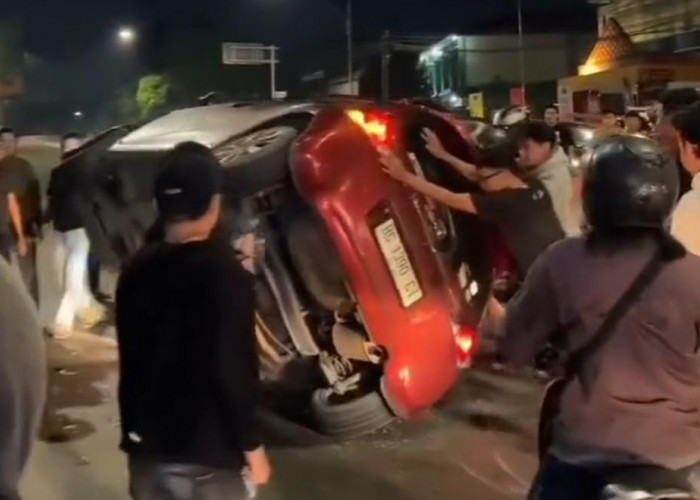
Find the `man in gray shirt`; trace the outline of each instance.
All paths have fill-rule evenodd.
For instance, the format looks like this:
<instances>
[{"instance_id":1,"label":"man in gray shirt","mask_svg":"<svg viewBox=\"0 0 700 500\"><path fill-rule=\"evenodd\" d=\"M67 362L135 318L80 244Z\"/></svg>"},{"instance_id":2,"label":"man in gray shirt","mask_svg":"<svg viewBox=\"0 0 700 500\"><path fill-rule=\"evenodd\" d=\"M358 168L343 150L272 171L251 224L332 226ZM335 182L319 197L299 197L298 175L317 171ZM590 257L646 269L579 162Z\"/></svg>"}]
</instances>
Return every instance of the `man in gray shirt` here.
<instances>
[{"instance_id":1,"label":"man in gray shirt","mask_svg":"<svg viewBox=\"0 0 700 500\"><path fill-rule=\"evenodd\" d=\"M44 405L46 389L46 364L44 340L35 305L16 273L4 259L0 259L0 500L18 500L18 485L29 456L32 444L36 437Z\"/></svg>"},{"instance_id":2,"label":"man in gray shirt","mask_svg":"<svg viewBox=\"0 0 700 500\"><path fill-rule=\"evenodd\" d=\"M565 233L569 236L575 236L580 234L580 227L573 213L573 183L569 159L558 144L555 130L543 122L527 122L517 126L513 131L518 148L518 162L520 174L527 179L536 179L543 183L551 198L554 209Z\"/></svg>"}]
</instances>

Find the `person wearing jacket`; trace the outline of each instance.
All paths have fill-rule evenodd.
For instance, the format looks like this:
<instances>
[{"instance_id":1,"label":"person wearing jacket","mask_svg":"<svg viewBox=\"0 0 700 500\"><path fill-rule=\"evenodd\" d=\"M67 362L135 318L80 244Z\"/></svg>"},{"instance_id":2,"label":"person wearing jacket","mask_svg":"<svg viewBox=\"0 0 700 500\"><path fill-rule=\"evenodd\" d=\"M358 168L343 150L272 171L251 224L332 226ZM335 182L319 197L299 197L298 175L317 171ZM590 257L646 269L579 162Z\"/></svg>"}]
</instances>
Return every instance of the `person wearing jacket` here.
<instances>
[{"instance_id":1,"label":"person wearing jacket","mask_svg":"<svg viewBox=\"0 0 700 500\"><path fill-rule=\"evenodd\" d=\"M80 197L81 190L75 188L85 182L85 173L80 162L64 161L51 172L48 190L48 217L53 223L54 230L59 233L61 244L57 253L56 260L62 280L62 294L55 320L50 330L53 336L59 338L69 336L72 332L78 319L88 327L98 322L103 317L103 311L93 296L88 285L87 267L90 244L84 225L83 213L86 209ZM67 134L61 141L61 153L64 160L68 157L71 149L79 146L80 137L76 134Z\"/></svg>"},{"instance_id":2,"label":"person wearing jacket","mask_svg":"<svg viewBox=\"0 0 700 500\"><path fill-rule=\"evenodd\" d=\"M694 468L700 461L700 397L700 344L697 337L700 320L700 258L688 253L667 231L667 220L677 199L678 185L674 161L658 143L645 137L611 136L596 146L584 187L584 208L592 230L584 237L567 239L553 246L533 265L521 289L508 304L500 350L505 359L516 365L531 364L540 350L555 339L567 357L583 348L597 333L606 316L654 257L661 260L660 271L615 323L606 342L579 363L565 385L554 427L554 436L529 498L544 500L587 500L599 497L599 489L606 484L606 472L621 466L652 466L673 471L697 492Z\"/></svg>"},{"instance_id":3,"label":"person wearing jacket","mask_svg":"<svg viewBox=\"0 0 700 500\"><path fill-rule=\"evenodd\" d=\"M269 481L271 468L259 435L255 414L259 391L259 371L255 332L255 297L253 276L243 268L229 242L213 235L221 215L223 182L221 165L207 147L193 143L182 143L163 157L155 185L155 196L161 231L126 264L120 277L116 297L116 321L120 358L119 398L123 451L128 454L131 491L133 500L232 500L248 498L243 473L247 468L249 484L262 485Z\"/></svg>"}]
</instances>

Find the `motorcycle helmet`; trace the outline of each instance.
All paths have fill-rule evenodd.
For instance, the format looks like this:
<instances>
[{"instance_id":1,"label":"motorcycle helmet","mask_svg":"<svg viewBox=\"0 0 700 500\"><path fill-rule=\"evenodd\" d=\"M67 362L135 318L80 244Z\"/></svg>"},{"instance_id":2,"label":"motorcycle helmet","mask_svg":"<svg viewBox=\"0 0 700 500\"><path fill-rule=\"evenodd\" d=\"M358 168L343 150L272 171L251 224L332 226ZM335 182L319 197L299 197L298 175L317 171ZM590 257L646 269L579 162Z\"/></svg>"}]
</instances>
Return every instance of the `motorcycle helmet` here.
<instances>
[{"instance_id":1,"label":"motorcycle helmet","mask_svg":"<svg viewBox=\"0 0 700 500\"><path fill-rule=\"evenodd\" d=\"M669 217L677 199L679 191L678 173L674 161L664 148L655 141L643 136L614 135L602 140L594 146L590 163L584 183L583 203L584 211L591 226L598 229L649 228L663 228Z\"/></svg>"},{"instance_id":2,"label":"motorcycle helmet","mask_svg":"<svg viewBox=\"0 0 700 500\"><path fill-rule=\"evenodd\" d=\"M493 120L493 125L503 127L511 127L517 124L528 120L530 112L528 108L524 106L517 106L510 106L497 111L494 115Z\"/></svg>"},{"instance_id":3,"label":"motorcycle helmet","mask_svg":"<svg viewBox=\"0 0 700 500\"><path fill-rule=\"evenodd\" d=\"M486 124L479 124L473 131L473 141L479 153L479 164L483 166L499 168L510 168L514 166L516 153L514 143L511 139L506 130Z\"/></svg>"}]
</instances>

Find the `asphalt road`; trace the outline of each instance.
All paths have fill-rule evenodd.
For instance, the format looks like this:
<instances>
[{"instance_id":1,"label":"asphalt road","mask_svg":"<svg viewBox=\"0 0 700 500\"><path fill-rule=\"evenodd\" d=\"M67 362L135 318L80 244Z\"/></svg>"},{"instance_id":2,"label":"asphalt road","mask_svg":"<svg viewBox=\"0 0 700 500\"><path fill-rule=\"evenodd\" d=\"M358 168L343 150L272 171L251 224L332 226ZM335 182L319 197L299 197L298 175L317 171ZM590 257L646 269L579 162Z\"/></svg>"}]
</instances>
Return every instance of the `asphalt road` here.
<instances>
[{"instance_id":1,"label":"asphalt road","mask_svg":"<svg viewBox=\"0 0 700 500\"><path fill-rule=\"evenodd\" d=\"M535 469L534 446L536 408L541 390L540 384L526 378L493 373L486 370L466 372L458 386L443 405L415 421L399 423L374 435L348 442L334 442L278 416L262 412L262 422L275 470L274 482L261 492L261 500L302 499L422 500L428 498L451 500L502 500L523 498ZM119 423L115 399L117 378L114 345L87 334L51 345L51 390L45 426L34 453L24 484L25 500L123 500L128 499L124 458L117 448Z\"/></svg>"},{"instance_id":2,"label":"asphalt road","mask_svg":"<svg viewBox=\"0 0 700 500\"><path fill-rule=\"evenodd\" d=\"M526 377L492 373L487 370L476 369L466 373L455 390L440 407L414 421L397 424L375 435L349 442L335 442L277 416L263 412L263 423L275 471L273 483L261 491L260 500L358 500L422 500L432 498L444 500L500 500L524 498L536 466L535 451L536 414L542 388L540 383ZM128 498L125 459L118 449L118 416L115 399L117 376L115 346L110 341L88 334L80 334L66 342L49 344L51 381L48 408L41 440L36 445L23 485L24 500L124 500ZM52 264L56 249L55 236L49 233L39 249L39 268L42 293L42 316L48 325L57 307L57 275ZM39 142L31 151L43 181L57 153L50 143ZM105 276L107 287L114 277Z\"/></svg>"}]
</instances>

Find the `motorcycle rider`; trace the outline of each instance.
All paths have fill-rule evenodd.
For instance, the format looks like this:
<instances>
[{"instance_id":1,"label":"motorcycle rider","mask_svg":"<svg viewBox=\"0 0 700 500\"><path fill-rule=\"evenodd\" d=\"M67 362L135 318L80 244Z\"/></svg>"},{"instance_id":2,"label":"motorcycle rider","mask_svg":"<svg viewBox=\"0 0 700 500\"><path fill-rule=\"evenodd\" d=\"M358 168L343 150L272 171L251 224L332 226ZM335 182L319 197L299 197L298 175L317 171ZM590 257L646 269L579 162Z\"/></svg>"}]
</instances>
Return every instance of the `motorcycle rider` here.
<instances>
[{"instance_id":1,"label":"motorcycle rider","mask_svg":"<svg viewBox=\"0 0 700 500\"><path fill-rule=\"evenodd\" d=\"M567 239L551 247L532 267L521 289L508 304L500 349L503 356L513 364L530 364L541 349L556 336L563 340L563 349L567 354L578 353L598 332L606 316L655 254L661 262L659 272L615 324L606 342L581 362L564 388L555 422L553 439L529 498L544 500L589 500L597 497L605 482L606 471L621 466L654 466L677 472L696 492L700 491L693 470L700 461L700 397L700 287L700 258L688 253L667 231L666 223L677 197L678 185L674 161L657 142L643 137L613 136L596 145L584 188L584 208L592 229L585 237Z\"/></svg>"}]
</instances>

